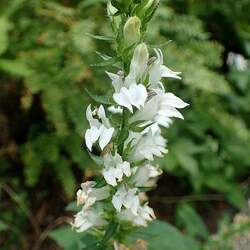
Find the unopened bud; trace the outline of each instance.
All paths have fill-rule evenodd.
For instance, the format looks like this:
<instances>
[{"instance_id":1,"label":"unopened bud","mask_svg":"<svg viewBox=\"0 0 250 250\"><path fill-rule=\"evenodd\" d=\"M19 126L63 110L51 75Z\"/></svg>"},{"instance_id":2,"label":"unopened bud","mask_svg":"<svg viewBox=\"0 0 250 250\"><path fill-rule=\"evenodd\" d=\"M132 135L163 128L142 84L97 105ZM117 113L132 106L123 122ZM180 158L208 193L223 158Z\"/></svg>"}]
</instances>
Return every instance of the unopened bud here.
<instances>
[{"instance_id":1,"label":"unopened bud","mask_svg":"<svg viewBox=\"0 0 250 250\"><path fill-rule=\"evenodd\" d=\"M112 2L108 2L107 7L107 12L108 16L112 16L115 15L118 10L118 9L115 8L111 3Z\"/></svg>"},{"instance_id":2,"label":"unopened bud","mask_svg":"<svg viewBox=\"0 0 250 250\"><path fill-rule=\"evenodd\" d=\"M137 80L141 79L144 74L147 67L148 59L149 59L149 55L147 47L145 43L141 43L135 48L132 60L131 61L130 69L130 73L134 75L136 80Z\"/></svg>"},{"instance_id":3,"label":"unopened bud","mask_svg":"<svg viewBox=\"0 0 250 250\"><path fill-rule=\"evenodd\" d=\"M123 32L125 41L128 46L137 43L140 39L140 35L141 21L137 16L133 16L128 19L124 26Z\"/></svg>"},{"instance_id":4,"label":"unopened bud","mask_svg":"<svg viewBox=\"0 0 250 250\"><path fill-rule=\"evenodd\" d=\"M144 9L146 11L150 9L153 9L158 6L158 5L160 1L161 0L148 0L148 1L145 6Z\"/></svg>"},{"instance_id":5,"label":"unopened bud","mask_svg":"<svg viewBox=\"0 0 250 250\"><path fill-rule=\"evenodd\" d=\"M149 1L145 1L145 2L138 11L137 14L140 18L142 18L143 21L147 22L151 19L159 4L160 0L147 0Z\"/></svg>"}]
</instances>

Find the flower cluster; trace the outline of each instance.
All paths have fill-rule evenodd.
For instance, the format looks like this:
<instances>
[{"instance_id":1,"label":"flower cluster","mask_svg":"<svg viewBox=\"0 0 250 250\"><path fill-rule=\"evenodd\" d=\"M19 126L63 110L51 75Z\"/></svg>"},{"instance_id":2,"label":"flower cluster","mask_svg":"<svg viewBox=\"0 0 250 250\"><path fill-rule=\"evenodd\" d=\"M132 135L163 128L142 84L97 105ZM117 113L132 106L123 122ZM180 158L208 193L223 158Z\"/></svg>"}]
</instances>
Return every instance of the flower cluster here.
<instances>
[{"instance_id":1,"label":"flower cluster","mask_svg":"<svg viewBox=\"0 0 250 250\"><path fill-rule=\"evenodd\" d=\"M114 91L112 95L115 104L106 108L107 113L102 105L92 110L89 104L86 114L90 127L85 134L86 145L91 154L94 147L102 152L100 158L103 164L101 185L93 181L83 183L77 193L77 204L83 208L75 216L73 225L80 233L92 227L105 227L111 219L121 223L126 223L135 226L145 226L156 217L147 202L147 198L142 191L148 188L155 186L156 180L161 173L161 169L151 164L155 157L161 157L167 153L166 145L167 141L161 134L162 127L168 128L172 123L172 118L184 118L179 110L189 105L173 94L165 91L162 81L164 77L180 79L180 72L174 72L163 64L163 55L161 49L155 49L153 57L150 57L146 44L140 43L134 50L128 74L121 70L116 73L107 72L113 86ZM109 119L109 115L120 117L121 124L117 126Z\"/></svg>"},{"instance_id":2,"label":"flower cluster","mask_svg":"<svg viewBox=\"0 0 250 250\"><path fill-rule=\"evenodd\" d=\"M147 45L142 42L148 24L159 4L159 0L127 1L114 0L108 2L107 13L110 19L115 41L116 54L114 58L104 55L103 59L112 63L117 62L116 66L121 66L117 72L106 72L113 88L108 98L92 98L101 104L99 107L87 106L86 117L89 123L89 127L85 134L85 144L90 155L101 164L101 178L97 181L88 181L81 184L81 188L77 192L77 204L81 210L76 214L72 225L79 232L89 230L102 242L107 241L107 237L112 238L114 242L122 242L128 232L137 227L146 227L155 217L154 211L149 205L145 191L155 187L157 179L162 172L153 162L156 157L161 157L168 152L167 148L167 141L162 135L162 129L170 127L173 118L184 119L179 110L189 105L170 92L166 92L163 82L164 78L180 79L180 72L175 72L164 65L163 54L160 49L149 50Z\"/></svg>"}]
</instances>

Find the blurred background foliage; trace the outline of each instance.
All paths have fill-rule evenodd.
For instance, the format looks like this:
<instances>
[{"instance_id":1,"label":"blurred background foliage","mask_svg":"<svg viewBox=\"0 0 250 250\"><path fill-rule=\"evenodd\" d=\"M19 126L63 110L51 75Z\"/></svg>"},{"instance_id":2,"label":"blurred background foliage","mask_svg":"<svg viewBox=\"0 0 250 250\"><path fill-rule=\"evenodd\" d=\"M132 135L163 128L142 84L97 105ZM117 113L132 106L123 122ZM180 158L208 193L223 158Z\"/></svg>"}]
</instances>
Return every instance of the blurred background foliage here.
<instances>
[{"instance_id":1,"label":"blurred background foliage","mask_svg":"<svg viewBox=\"0 0 250 250\"><path fill-rule=\"evenodd\" d=\"M105 93L112 85L103 71L108 70L116 71L112 66L96 67L90 65L102 61L97 52L102 52L114 56L113 43L101 37L93 37L93 35L111 36L111 31L105 11L106 0L1 0L0 5L0 161L0 249L60 249L83 249L87 241L85 237L72 232L66 227L58 227L66 222L72 214L64 209L74 198L75 192L81 181L91 178L96 175L98 170L84 149L82 138L87 125L84 116L86 105L91 101L84 90L86 88L98 94ZM159 233L159 229L166 233L158 238L150 239L149 249L170 249L239 249L236 240L240 237L250 237L245 233L249 228L249 217L243 214L247 212L247 198L249 194L250 170L250 71L249 63L243 68L227 63L228 52L239 53L246 58L250 58L250 0L235 1L231 0L216 1L202 0L162 0L159 8L148 29L146 38L151 47L161 47L165 55L165 62L169 67L182 72L183 81L165 81L166 90L173 92L191 104L189 109L185 110L185 121L175 121L173 126L165 132L169 143L169 154L163 159L159 159L158 163L166 172L159 182L158 188L151 193L152 204L159 218L172 223L175 227L163 222L153 223L146 231Z\"/></svg>"}]
</instances>

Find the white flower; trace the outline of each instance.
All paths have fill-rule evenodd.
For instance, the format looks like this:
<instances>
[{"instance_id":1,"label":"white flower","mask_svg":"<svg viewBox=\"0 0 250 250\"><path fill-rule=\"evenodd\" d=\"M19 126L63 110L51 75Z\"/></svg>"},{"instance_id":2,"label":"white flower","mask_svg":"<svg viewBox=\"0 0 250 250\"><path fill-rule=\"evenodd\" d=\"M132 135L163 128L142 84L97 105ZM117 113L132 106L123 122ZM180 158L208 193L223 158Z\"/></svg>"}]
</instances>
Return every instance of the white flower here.
<instances>
[{"instance_id":1,"label":"white flower","mask_svg":"<svg viewBox=\"0 0 250 250\"><path fill-rule=\"evenodd\" d=\"M140 84L139 85L133 84L132 85L128 87L130 88L122 87L119 93L114 93L113 97L116 103L129 109L130 112L133 112L133 107L131 106L134 106L139 109L144 106L144 104L147 98L147 91L144 85Z\"/></svg>"},{"instance_id":2,"label":"white flower","mask_svg":"<svg viewBox=\"0 0 250 250\"><path fill-rule=\"evenodd\" d=\"M128 188L123 185L122 185L115 194L112 199L112 203L118 212L120 212L122 207L123 206L128 209L130 209L133 214L136 215L137 215L138 209L140 205L139 196L138 198L137 192L138 192L137 188Z\"/></svg>"},{"instance_id":3,"label":"white flower","mask_svg":"<svg viewBox=\"0 0 250 250\"><path fill-rule=\"evenodd\" d=\"M103 171L103 175L107 183L113 186L116 186L118 181L119 182L122 181L123 175L127 176L128 178L131 174L130 166L129 162L123 161L121 156L117 153L115 153L114 157L113 155L109 153L104 156L104 165L105 167Z\"/></svg>"},{"instance_id":4,"label":"white flower","mask_svg":"<svg viewBox=\"0 0 250 250\"><path fill-rule=\"evenodd\" d=\"M138 45L135 49L131 62L130 67L130 71L127 77L124 78L124 72L120 71L116 74L111 73L107 72L108 75L112 81L112 84L115 90L113 97L116 103L121 106L128 108L133 113L133 106L139 109L144 106L144 104L147 98L147 90L145 86L141 83L144 77L146 72L148 59L149 57L147 47L144 43Z\"/></svg>"},{"instance_id":5,"label":"white flower","mask_svg":"<svg viewBox=\"0 0 250 250\"><path fill-rule=\"evenodd\" d=\"M108 111L114 114L122 114L123 111L121 107L116 107L112 105L113 106L109 106L108 109Z\"/></svg>"},{"instance_id":6,"label":"white flower","mask_svg":"<svg viewBox=\"0 0 250 250\"><path fill-rule=\"evenodd\" d=\"M153 166L149 164L147 164L141 167L137 167L133 169L135 169L135 173L133 177L133 184L134 182L135 186L140 187L147 186L151 186L149 181L151 180L149 179L155 178L162 174L162 170L158 167Z\"/></svg>"},{"instance_id":7,"label":"white flower","mask_svg":"<svg viewBox=\"0 0 250 250\"><path fill-rule=\"evenodd\" d=\"M72 224L73 227L77 229L76 230L77 232L81 232L85 231L94 226L99 227L107 225L107 221L101 217L100 213L91 208L83 208L82 210L75 215L74 221Z\"/></svg>"},{"instance_id":8,"label":"white flower","mask_svg":"<svg viewBox=\"0 0 250 250\"><path fill-rule=\"evenodd\" d=\"M152 208L151 208L146 204L144 205L139 207L137 215L136 215L129 210L123 210L123 211L119 213L118 217L122 220L128 221L137 226L142 226L146 227L147 226L147 222L149 222L155 219L156 218L154 212Z\"/></svg>"},{"instance_id":9,"label":"white flower","mask_svg":"<svg viewBox=\"0 0 250 250\"><path fill-rule=\"evenodd\" d=\"M124 87L124 75L123 71L118 71L117 74L112 73L110 72L106 72L111 80L112 82L113 88L114 86L115 93L119 93L122 87Z\"/></svg>"},{"instance_id":10,"label":"white flower","mask_svg":"<svg viewBox=\"0 0 250 250\"><path fill-rule=\"evenodd\" d=\"M246 70L248 66L248 62L243 55L231 52L228 53L227 64L230 65L235 65L235 66L238 71L242 71Z\"/></svg>"},{"instance_id":11,"label":"white flower","mask_svg":"<svg viewBox=\"0 0 250 250\"><path fill-rule=\"evenodd\" d=\"M138 83L142 82L142 81L145 76L146 71L149 58L149 55L147 47L145 43L141 43L135 48L132 60L131 61L130 67L130 71L128 75L125 79L125 86L130 86L131 84Z\"/></svg>"},{"instance_id":12,"label":"white flower","mask_svg":"<svg viewBox=\"0 0 250 250\"><path fill-rule=\"evenodd\" d=\"M110 193L110 188L107 186L106 186L99 188L94 188L94 187L96 184L96 182L92 181L88 181L86 182L81 184L81 190L80 188L77 192L77 206L87 203L89 199L91 199L91 203L97 201L105 199L109 197Z\"/></svg>"},{"instance_id":13,"label":"white flower","mask_svg":"<svg viewBox=\"0 0 250 250\"><path fill-rule=\"evenodd\" d=\"M182 72L175 72L170 69L164 65L163 64L163 55L161 50L159 49L155 49L155 52L157 57L155 61L154 61L149 69L149 84L152 89L158 89L160 85L160 88L164 89L161 79L162 77L166 77L180 79L182 78L178 75Z\"/></svg>"},{"instance_id":14,"label":"white flower","mask_svg":"<svg viewBox=\"0 0 250 250\"><path fill-rule=\"evenodd\" d=\"M151 129L150 129L145 133L130 133L130 135L127 141L127 143L132 140L132 146L134 147L131 153L130 154L129 159L132 161L138 161L146 159L150 161L152 161L154 156L161 157L166 153L168 152L166 148L165 150L166 144L166 139L161 136L159 130L154 133L153 133Z\"/></svg>"},{"instance_id":15,"label":"white flower","mask_svg":"<svg viewBox=\"0 0 250 250\"><path fill-rule=\"evenodd\" d=\"M86 144L89 150L92 151L92 147L95 142L99 141L99 145L102 150L103 150L105 146L109 143L112 137L114 130L114 129L110 124L108 118L106 118L105 111L102 105L100 106L98 110L94 112L98 118L98 119L93 118L93 115L91 110L91 106L90 104L87 108L86 114L87 120L88 120L90 125L90 129L87 129L86 133L85 134L85 138Z\"/></svg>"},{"instance_id":16,"label":"white flower","mask_svg":"<svg viewBox=\"0 0 250 250\"><path fill-rule=\"evenodd\" d=\"M182 119L184 119L182 115L176 108L180 109L184 108L189 105L176 96L172 93L168 92L169 93L165 93L161 91L157 91L155 95L148 101L147 101L142 109L137 111L130 119L130 123L132 123L138 121L145 121L150 122L148 123L154 122L158 125L165 127L169 127L172 121L171 118L174 117ZM155 133L155 128L154 131Z\"/></svg>"}]
</instances>

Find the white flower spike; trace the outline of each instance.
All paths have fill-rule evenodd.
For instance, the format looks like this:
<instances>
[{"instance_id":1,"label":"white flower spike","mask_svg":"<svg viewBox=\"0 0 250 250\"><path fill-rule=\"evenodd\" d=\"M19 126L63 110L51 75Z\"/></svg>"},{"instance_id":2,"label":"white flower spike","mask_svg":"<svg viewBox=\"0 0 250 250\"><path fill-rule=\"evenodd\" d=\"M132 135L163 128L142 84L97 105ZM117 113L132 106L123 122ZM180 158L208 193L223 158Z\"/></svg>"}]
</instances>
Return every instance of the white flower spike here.
<instances>
[{"instance_id":1,"label":"white flower spike","mask_svg":"<svg viewBox=\"0 0 250 250\"><path fill-rule=\"evenodd\" d=\"M123 31L120 36L114 36L118 42L116 46L119 55L115 56L119 61L115 65L124 65L116 73L106 72L112 83L111 94L113 100L103 103L108 111L107 116L103 104L91 111L91 105L87 107L86 116L90 126L85 133L85 140L88 150L92 151L93 146L99 145L102 152L98 154L98 149L93 156L104 166L99 172L102 176L98 182L88 181L81 184L81 188L77 192L77 204L81 209L76 215L72 224L76 231L81 232L93 228L93 232L97 235L106 237L109 227L114 221L119 224L122 233L128 225L132 227L146 227L155 217L153 209L148 206L148 197L141 189L154 187L159 176L162 172L159 168L152 165L155 157L161 157L169 151L166 149L167 141L161 134L162 127L168 128L172 123L173 118L184 119L179 110L188 106L188 104L172 93L165 91L161 78L171 78L180 79L180 72L174 72L163 64L163 55L160 49L154 49L156 56L150 58L147 45L141 42L144 24L144 17L149 18L159 4L159 0L150 0L139 9L136 18L133 13L125 13L128 17L125 27L121 27L123 10L117 9L109 2L107 11L112 24L112 29L116 31ZM116 231L107 242L107 247L115 246L113 241L118 241ZM130 0L132 8L134 3ZM136 1L139 6L141 1Z\"/></svg>"}]
</instances>

